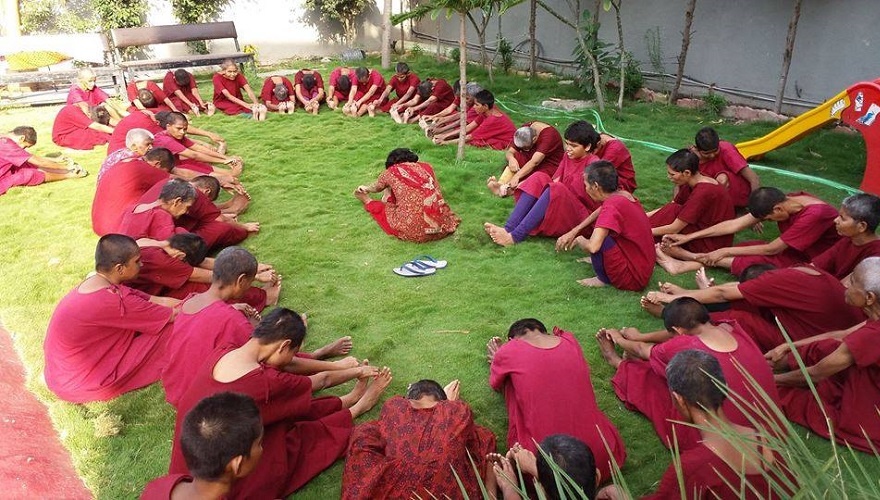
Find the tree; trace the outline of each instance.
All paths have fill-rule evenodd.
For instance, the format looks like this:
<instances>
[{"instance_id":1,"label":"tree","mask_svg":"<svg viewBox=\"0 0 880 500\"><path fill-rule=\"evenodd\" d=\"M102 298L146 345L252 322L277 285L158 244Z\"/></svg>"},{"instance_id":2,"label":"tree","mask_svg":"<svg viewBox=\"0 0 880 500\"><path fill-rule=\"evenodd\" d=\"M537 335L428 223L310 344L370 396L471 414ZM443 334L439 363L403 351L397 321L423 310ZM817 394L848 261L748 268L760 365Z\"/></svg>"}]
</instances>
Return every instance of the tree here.
<instances>
[{"instance_id":1,"label":"tree","mask_svg":"<svg viewBox=\"0 0 880 500\"><path fill-rule=\"evenodd\" d=\"M688 0L685 16L685 26L682 35L682 44L681 51L678 57L678 64L675 83L670 95L670 102L674 103L678 100L681 83L683 76L686 58L692 33L691 28L697 0Z\"/></svg>"},{"instance_id":2,"label":"tree","mask_svg":"<svg viewBox=\"0 0 880 500\"><path fill-rule=\"evenodd\" d=\"M618 110L622 110L625 91L626 77L626 69L628 62L628 56L624 46L624 40L622 22L620 12L622 0L604 0L604 9L607 11L613 7L615 11L615 15L617 28L618 38L619 62L619 92L617 104Z\"/></svg>"},{"instance_id":3,"label":"tree","mask_svg":"<svg viewBox=\"0 0 880 500\"><path fill-rule=\"evenodd\" d=\"M346 44L350 46L354 43L357 32L357 19L366 9L372 2L368 0L305 0L304 5L305 9L316 14L321 22L329 24L339 23L342 27L343 37Z\"/></svg>"},{"instance_id":4,"label":"tree","mask_svg":"<svg viewBox=\"0 0 880 500\"><path fill-rule=\"evenodd\" d=\"M384 4L382 16L382 36L381 41L382 45L381 54L381 66L384 70L390 68L391 62L390 52L391 50L391 30L392 32L391 18L392 0L384 0ZM401 38L402 43L403 38Z\"/></svg>"},{"instance_id":5,"label":"tree","mask_svg":"<svg viewBox=\"0 0 880 500\"><path fill-rule=\"evenodd\" d=\"M537 74L537 50L536 27L537 0L530 0L529 34L529 70L530 78L534 79Z\"/></svg>"},{"instance_id":6,"label":"tree","mask_svg":"<svg viewBox=\"0 0 880 500\"><path fill-rule=\"evenodd\" d=\"M789 23L783 60L783 64L780 75L779 85L774 105L774 110L777 114L781 112L782 104L793 52L795 42L797 27L801 10L802 0L795 0L793 13Z\"/></svg>"},{"instance_id":7,"label":"tree","mask_svg":"<svg viewBox=\"0 0 880 500\"><path fill-rule=\"evenodd\" d=\"M486 34L489 23L493 15L497 13L500 21L500 16L509 8L520 3L525 0L482 0L475 2L476 8L467 12L467 17L477 33L479 41L480 49L481 65L488 71L490 83L494 83L492 68L492 64L487 55L486 42ZM473 13L475 11L479 11L480 15L479 22Z\"/></svg>"}]
</instances>

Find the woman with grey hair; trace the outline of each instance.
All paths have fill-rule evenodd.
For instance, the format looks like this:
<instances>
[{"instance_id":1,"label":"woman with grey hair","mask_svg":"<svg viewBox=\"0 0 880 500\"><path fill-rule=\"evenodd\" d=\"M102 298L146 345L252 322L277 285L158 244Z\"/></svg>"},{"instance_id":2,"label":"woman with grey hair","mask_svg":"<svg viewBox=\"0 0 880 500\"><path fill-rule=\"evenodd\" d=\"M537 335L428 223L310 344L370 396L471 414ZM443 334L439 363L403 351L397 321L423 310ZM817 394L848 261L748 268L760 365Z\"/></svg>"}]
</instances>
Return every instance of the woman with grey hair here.
<instances>
[{"instance_id":1,"label":"woman with grey hair","mask_svg":"<svg viewBox=\"0 0 880 500\"><path fill-rule=\"evenodd\" d=\"M487 181L487 185L491 192L497 196L504 197L510 195L519 183L536 171L543 171L552 178L564 154L562 138L558 131L551 125L543 122L534 121L526 123L515 132L512 145L508 149L506 155L507 164L499 179L492 175Z\"/></svg>"},{"instance_id":2,"label":"woman with grey hair","mask_svg":"<svg viewBox=\"0 0 880 500\"><path fill-rule=\"evenodd\" d=\"M126 147L115 151L109 154L101 165L97 178L99 182L103 176L108 170L121 161L142 156L152 148L154 136L150 131L142 128L133 128L126 133L125 142Z\"/></svg>"}]
</instances>

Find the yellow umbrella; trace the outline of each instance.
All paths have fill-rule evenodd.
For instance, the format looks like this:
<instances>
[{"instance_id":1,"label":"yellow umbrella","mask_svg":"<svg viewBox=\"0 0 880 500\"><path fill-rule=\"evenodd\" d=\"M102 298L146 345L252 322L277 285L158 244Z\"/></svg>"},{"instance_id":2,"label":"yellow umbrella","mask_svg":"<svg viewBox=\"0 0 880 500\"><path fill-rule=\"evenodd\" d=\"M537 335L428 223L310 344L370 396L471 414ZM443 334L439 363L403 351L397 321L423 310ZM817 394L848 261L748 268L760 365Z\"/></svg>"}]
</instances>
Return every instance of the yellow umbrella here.
<instances>
[{"instance_id":1,"label":"yellow umbrella","mask_svg":"<svg viewBox=\"0 0 880 500\"><path fill-rule=\"evenodd\" d=\"M72 59L71 57L61 53L53 51L30 51L26 52L19 52L7 55L6 58L8 65L10 71L33 71L43 67L47 67L53 65Z\"/></svg>"}]
</instances>

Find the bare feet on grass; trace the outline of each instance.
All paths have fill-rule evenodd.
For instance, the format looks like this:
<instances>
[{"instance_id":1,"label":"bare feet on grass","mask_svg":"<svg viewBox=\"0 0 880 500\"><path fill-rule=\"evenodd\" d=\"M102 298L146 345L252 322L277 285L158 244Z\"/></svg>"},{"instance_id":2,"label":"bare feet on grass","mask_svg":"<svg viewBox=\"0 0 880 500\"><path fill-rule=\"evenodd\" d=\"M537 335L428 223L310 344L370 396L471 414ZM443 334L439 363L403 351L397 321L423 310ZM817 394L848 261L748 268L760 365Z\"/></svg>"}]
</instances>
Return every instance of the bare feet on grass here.
<instances>
[{"instance_id":1,"label":"bare feet on grass","mask_svg":"<svg viewBox=\"0 0 880 500\"><path fill-rule=\"evenodd\" d=\"M615 349L615 346L610 335L606 329L600 329L595 336L603 359L616 369L622 361L622 359Z\"/></svg>"},{"instance_id":2,"label":"bare feet on grass","mask_svg":"<svg viewBox=\"0 0 880 500\"><path fill-rule=\"evenodd\" d=\"M656 261L662 268L672 275L676 275L690 271L695 263L678 260L670 256L663 251L660 244L656 244L655 249Z\"/></svg>"},{"instance_id":3,"label":"bare feet on grass","mask_svg":"<svg viewBox=\"0 0 880 500\"><path fill-rule=\"evenodd\" d=\"M509 186L505 184L500 183L495 176L490 176L487 181L487 186L490 191L495 195L499 197L505 197L509 195Z\"/></svg>"},{"instance_id":4,"label":"bare feet on grass","mask_svg":"<svg viewBox=\"0 0 880 500\"><path fill-rule=\"evenodd\" d=\"M701 267L700 269L696 271L694 276L696 284L699 289L705 289L714 286L715 282L714 278L708 277L705 267Z\"/></svg>"},{"instance_id":5,"label":"bare feet on grass","mask_svg":"<svg viewBox=\"0 0 880 500\"><path fill-rule=\"evenodd\" d=\"M675 284L667 282L659 282L658 285L660 291L667 294L681 294L687 291L684 288Z\"/></svg>"},{"instance_id":6,"label":"bare feet on grass","mask_svg":"<svg viewBox=\"0 0 880 500\"><path fill-rule=\"evenodd\" d=\"M312 355L318 359L324 359L334 357L347 355L351 352L353 345L351 336L344 336L314 351Z\"/></svg>"},{"instance_id":7,"label":"bare feet on grass","mask_svg":"<svg viewBox=\"0 0 880 500\"><path fill-rule=\"evenodd\" d=\"M380 397L390 384L392 380L391 370L387 367L383 367L373 379L360 399L354 405L349 408L353 418L355 418L372 409L377 403Z\"/></svg>"},{"instance_id":8,"label":"bare feet on grass","mask_svg":"<svg viewBox=\"0 0 880 500\"><path fill-rule=\"evenodd\" d=\"M266 297L267 305L274 306L278 304L279 299L281 291L281 276L279 275L275 281L267 285L264 289L266 293Z\"/></svg>"},{"instance_id":9,"label":"bare feet on grass","mask_svg":"<svg viewBox=\"0 0 880 500\"><path fill-rule=\"evenodd\" d=\"M591 278L587 278L577 281L578 284L585 287L604 287L608 285L608 284L602 281L597 277L593 277Z\"/></svg>"},{"instance_id":10,"label":"bare feet on grass","mask_svg":"<svg viewBox=\"0 0 880 500\"><path fill-rule=\"evenodd\" d=\"M642 296L640 300L640 304L641 308L653 316L657 317L661 317L663 308L664 308L663 304L654 301L650 299L646 296Z\"/></svg>"},{"instance_id":11,"label":"bare feet on grass","mask_svg":"<svg viewBox=\"0 0 880 500\"><path fill-rule=\"evenodd\" d=\"M497 244L504 247L513 246L515 243L511 234L507 232L504 228L488 222L484 223L484 229L493 241Z\"/></svg>"}]
</instances>

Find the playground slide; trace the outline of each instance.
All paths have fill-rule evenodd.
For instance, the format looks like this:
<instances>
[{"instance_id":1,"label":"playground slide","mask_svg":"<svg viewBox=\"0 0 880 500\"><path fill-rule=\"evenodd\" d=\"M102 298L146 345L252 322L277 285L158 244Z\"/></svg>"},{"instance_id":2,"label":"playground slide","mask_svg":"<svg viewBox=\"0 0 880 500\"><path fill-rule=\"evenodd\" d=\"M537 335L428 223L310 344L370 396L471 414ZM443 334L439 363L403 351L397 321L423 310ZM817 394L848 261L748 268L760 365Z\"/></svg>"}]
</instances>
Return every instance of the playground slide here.
<instances>
[{"instance_id":1,"label":"playground slide","mask_svg":"<svg viewBox=\"0 0 880 500\"><path fill-rule=\"evenodd\" d=\"M736 144L741 154L748 159L756 159L771 151L789 145L828 123L840 120L858 130L865 140L867 159L865 173L860 188L864 191L880 195L880 120L876 120L880 114L880 79L872 81L868 81L856 83L817 107L793 119L760 138Z\"/></svg>"}]
</instances>

